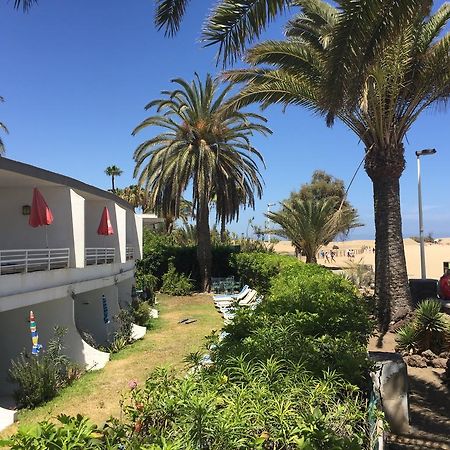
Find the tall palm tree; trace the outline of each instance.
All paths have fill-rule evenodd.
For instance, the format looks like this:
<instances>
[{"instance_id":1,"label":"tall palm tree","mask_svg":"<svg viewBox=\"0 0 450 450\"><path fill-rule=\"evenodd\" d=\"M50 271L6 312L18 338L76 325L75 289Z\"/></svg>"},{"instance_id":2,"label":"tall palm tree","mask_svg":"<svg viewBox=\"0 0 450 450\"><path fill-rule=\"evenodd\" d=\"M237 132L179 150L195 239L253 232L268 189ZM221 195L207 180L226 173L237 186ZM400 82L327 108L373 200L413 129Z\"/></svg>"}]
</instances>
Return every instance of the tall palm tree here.
<instances>
[{"instance_id":1,"label":"tall palm tree","mask_svg":"<svg viewBox=\"0 0 450 450\"><path fill-rule=\"evenodd\" d=\"M120 168L114 165L110 166L109 166L105 169L105 173L106 175L111 177L112 191L113 192L115 192L115 178L116 176L120 176L123 172Z\"/></svg>"},{"instance_id":2,"label":"tall palm tree","mask_svg":"<svg viewBox=\"0 0 450 450\"><path fill-rule=\"evenodd\" d=\"M135 208L141 208L142 212L145 213L149 211L148 196L147 191L141 187L137 185L131 185L122 189L115 189L115 194L123 199L129 203Z\"/></svg>"},{"instance_id":3,"label":"tall palm tree","mask_svg":"<svg viewBox=\"0 0 450 450\"><path fill-rule=\"evenodd\" d=\"M335 118L341 120L365 144L365 169L373 184L376 237L376 296L381 327L386 330L391 320L399 320L409 312L411 305L403 243L401 222L399 180L405 166L403 140L422 111L435 104L445 104L450 95L450 34L439 37L450 17L450 5L446 3L432 14L432 1L414 0L384 1L340 0L337 8L322 0L295 0L303 10L287 24L287 40L262 42L247 52L246 60L253 68L227 72L227 80L247 83L235 103L236 107L242 107L254 102L260 102L263 108L276 103L302 106L325 117L331 126ZM221 6L230 2L222 1L211 16L206 35L210 42L218 42L225 57L240 51L245 39L239 37L239 25L233 32L234 40L229 41L220 28L220 24L227 28L226 16Z\"/></svg>"},{"instance_id":4,"label":"tall palm tree","mask_svg":"<svg viewBox=\"0 0 450 450\"><path fill-rule=\"evenodd\" d=\"M0 157L5 151L5 149L3 141L0 136ZM5 131L3 132L8 133L8 130L5 125L1 122L0 123L0 131ZM0 103L4 101L3 97L0 96Z\"/></svg>"},{"instance_id":5,"label":"tall palm tree","mask_svg":"<svg viewBox=\"0 0 450 450\"><path fill-rule=\"evenodd\" d=\"M298 252L303 253L306 257L306 263L317 263L317 253L321 246L325 245L332 241L343 230L347 230L359 226L358 221L358 216L355 210L349 207L343 207L339 208L339 202L332 198L327 199L313 200L307 200L295 199L291 201L282 203L282 209L278 212L268 212L267 217L275 223L279 225L282 229L274 230L275 233L290 240Z\"/></svg>"},{"instance_id":6,"label":"tall palm tree","mask_svg":"<svg viewBox=\"0 0 450 450\"><path fill-rule=\"evenodd\" d=\"M192 187L193 212L196 220L198 241L197 254L203 290L208 291L210 287L211 261L211 244L209 220L210 203L216 195L219 215L237 216L239 209L239 199L234 193L241 190L246 192L249 203L253 205L255 195L261 196L262 186L258 165L253 158L262 162L262 156L251 144L250 140L254 133L267 134L271 132L263 123L267 121L261 116L240 111L240 108L229 107L224 101L232 86L228 85L219 92L219 83L208 74L205 81L201 82L198 76L190 83L182 79L172 80L178 87L172 91L163 91L164 98L155 100L149 103L145 109L156 108L156 114L147 118L133 131L133 135L149 127L163 128L163 132L139 145L134 154L136 164L134 175L138 177L139 183L147 189L152 206L156 206L164 213L178 218L182 194L188 187Z\"/></svg>"}]
</instances>

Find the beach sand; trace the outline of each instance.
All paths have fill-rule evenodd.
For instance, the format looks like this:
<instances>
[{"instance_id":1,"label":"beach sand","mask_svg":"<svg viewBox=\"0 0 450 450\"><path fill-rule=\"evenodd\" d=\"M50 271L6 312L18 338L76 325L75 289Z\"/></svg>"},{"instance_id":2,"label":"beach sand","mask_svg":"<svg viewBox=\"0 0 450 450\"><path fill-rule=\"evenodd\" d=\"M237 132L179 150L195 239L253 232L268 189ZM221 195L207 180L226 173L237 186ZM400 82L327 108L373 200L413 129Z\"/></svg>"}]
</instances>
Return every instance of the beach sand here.
<instances>
[{"instance_id":1,"label":"beach sand","mask_svg":"<svg viewBox=\"0 0 450 450\"><path fill-rule=\"evenodd\" d=\"M318 258L318 263L326 266L333 267L339 266L344 267L350 261L346 254L347 249L352 249L356 252L353 261L374 266L375 260L375 255L372 250L375 244L375 240L353 240L351 241L339 241L333 242L321 249L329 251L334 245L339 247L335 258L336 262L327 263L323 258ZM443 273L443 261L450 261L450 238L441 238L438 243L425 243L426 272L427 278L432 278L439 279ZM404 240L408 277L411 278L421 278L420 263L420 244L409 238ZM274 246L277 253L294 255L294 249L289 241L281 241Z\"/></svg>"}]
</instances>

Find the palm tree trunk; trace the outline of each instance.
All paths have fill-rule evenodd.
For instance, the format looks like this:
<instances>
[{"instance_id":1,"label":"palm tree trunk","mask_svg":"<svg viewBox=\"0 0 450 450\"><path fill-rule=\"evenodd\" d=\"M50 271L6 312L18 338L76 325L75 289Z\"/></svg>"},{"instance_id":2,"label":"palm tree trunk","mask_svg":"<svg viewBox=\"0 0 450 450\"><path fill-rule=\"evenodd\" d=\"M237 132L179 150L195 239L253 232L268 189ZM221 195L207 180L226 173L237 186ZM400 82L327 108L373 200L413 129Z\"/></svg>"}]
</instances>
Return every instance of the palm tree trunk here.
<instances>
[{"instance_id":1,"label":"palm tree trunk","mask_svg":"<svg viewBox=\"0 0 450 450\"><path fill-rule=\"evenodd\" d=\"M224 243L226 240L226 223L224 218L221 219L221 224L220 237L221 243Z\"/></svg>"},{"instance_id":2,"label":"palm tree trunk","mask_svg":"<svg viewBox=\"0 0 450 450\"><path fill-rule=\"evenodd\" d=\"M112 188L112 192L115 192L115 176L113 175L111 176Z\"/></svg>"},{"instance_id":3,"label":"palm tree trunk","mask_svg":"<svg viewBox=\"0 0 450 450\"><path fill-rule=\"evenodd\" d=\"M199 268L201 284L201 288L203 292L209 292L211 285L211 271L212 259L211 240L209 222L209 207L207 201L201 201L198 207L197 216L197 256Z\"/></svg>"},{"instance_id":4,"label":"palm tree trunk","mask_svg":"<svg viewBox=\"0 0 450 450\"><path fill-rule=\"evenodd\" d=\"M383 332L387 331L391 321L397 322L409 314L412 308L411 297L409 288L402 232L402 226L400 204L400 189L399 180L405 165L403 145L397 147L371 151L367 152L365 167L367 172L373 183L376 243L375 264L375 300L377 305L379 326Z\"/></svg>"}]
</instances>

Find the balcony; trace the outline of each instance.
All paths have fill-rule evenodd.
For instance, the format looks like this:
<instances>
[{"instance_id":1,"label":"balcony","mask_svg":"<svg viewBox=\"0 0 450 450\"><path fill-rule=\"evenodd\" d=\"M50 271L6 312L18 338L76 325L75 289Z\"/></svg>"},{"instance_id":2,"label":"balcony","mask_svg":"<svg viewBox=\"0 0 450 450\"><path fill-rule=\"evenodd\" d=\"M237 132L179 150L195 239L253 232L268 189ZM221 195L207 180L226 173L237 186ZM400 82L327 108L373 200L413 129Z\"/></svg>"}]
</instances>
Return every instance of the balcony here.
<instances>
[{"instance_id":1,"label":"balcony","mask_svg":"<svg viewBox=\"0 0 450 450\"><path fill-rule=\"evenodd\" d=\"M55 269L69 268L70 252L69 248L56 248L54 249L26 249L4 250L0 250L0 275L11 274L26 273L40 271L47 271Z\"/></svg>"},{"instance_id":2,"label":"balcony","mask_svg":"<svg viewBox=\"0 0 450 450\"><path fill-rule=\"evenodd\" d=\"M110 264L114 263L115 259L115 248L85 248L85 266L105 264Z\"/></svg>"}]
</instances>

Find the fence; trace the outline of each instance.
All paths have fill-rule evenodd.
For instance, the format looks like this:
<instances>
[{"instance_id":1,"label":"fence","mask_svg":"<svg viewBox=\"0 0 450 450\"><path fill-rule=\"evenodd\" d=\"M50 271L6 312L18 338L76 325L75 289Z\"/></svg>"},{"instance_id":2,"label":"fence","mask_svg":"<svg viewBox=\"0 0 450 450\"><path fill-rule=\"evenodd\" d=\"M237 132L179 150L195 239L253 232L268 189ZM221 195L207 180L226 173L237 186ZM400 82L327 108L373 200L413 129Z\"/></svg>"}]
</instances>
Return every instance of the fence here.
<instances>
[{"instance_id":1,"label":"fence","mask_svg":"<svg viewBox=\"0 0 450 450\"><path fill-rule=\"evenodd\" d=\"M85 261L86 265L94 265L107 264L114 263L115 257L115 248L85 248Z\"/></svg>"},{"instance_id":2,"label":"fence","mask_svg":"<svg viewBox=\"0 0 450 450\"><path fill-rule=\"evenodd\" d=\"M0 250L0 275L20 273L25 273L37 271L42 271L65 268L69 267L70 252L69 248L59 248L57 249L26 249L4 250Z\"/></svg>"}]
</instances>

